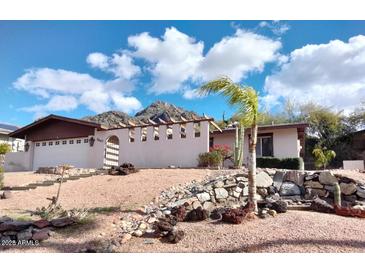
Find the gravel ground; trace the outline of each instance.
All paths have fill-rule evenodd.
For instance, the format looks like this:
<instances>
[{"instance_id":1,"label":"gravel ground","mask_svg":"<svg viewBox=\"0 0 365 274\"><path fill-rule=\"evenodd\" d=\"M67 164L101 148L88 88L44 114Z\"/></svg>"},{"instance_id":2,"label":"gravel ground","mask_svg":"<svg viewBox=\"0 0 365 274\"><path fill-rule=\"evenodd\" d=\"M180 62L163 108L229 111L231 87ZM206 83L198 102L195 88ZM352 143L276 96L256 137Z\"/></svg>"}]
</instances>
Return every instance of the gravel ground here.
<instances>
[{"instance_id":1,"label":"gravel ground","mask_svg":"<svg viewBox=\"0 0 365 274\"><path fill-rule=\"evenodd\" d=\"M7 172L5 173L4 174L4 185L10 187L27 185L31 183L35 183L39 181L51 180L56 178L58 177L57 175L47 174L37 174L33 172Z\"/></svg>"},{"instance_id":2,"label":"gravel ground","mask_svg":"<svg viewBox=\"0 0 365 274\"><path fill-rule=\"evenodd\" d=\"M365 252L365 219L349 218L334 215L300 211L291 211L285 214L281 214L274 218L260 219L248 221L240 225L232 225L205 221L196 223L179 223L178 228L184 230L186 237L176 245L162 242L158 239L145 237L139 238L134 238L119 248L118 252ZM199 180L215 171L192 169L186 170L170 169L161 169L157 170L142 170L138 173L120 177L102 175L65 183L62 188L61 197L61 203L65 208L82 207L94 208L106 207L100 211L93 220L85 224L55 231L52 237L37 247L26 248L12 247L2 251L9 252L76 252L83 248L102 244L107 239L111 239L119 229L113 222L119 220L122 215L129 213L152 200L162 190L170 186L188 182L193 179ZM52 186L29 191L15 193L11 199L0 201L0 215L16 213L20 214L47 204L46 197L54 196L58 187ZM118 207L118 212L109 212L108 207Z\"/></svg>"}]
</instances>

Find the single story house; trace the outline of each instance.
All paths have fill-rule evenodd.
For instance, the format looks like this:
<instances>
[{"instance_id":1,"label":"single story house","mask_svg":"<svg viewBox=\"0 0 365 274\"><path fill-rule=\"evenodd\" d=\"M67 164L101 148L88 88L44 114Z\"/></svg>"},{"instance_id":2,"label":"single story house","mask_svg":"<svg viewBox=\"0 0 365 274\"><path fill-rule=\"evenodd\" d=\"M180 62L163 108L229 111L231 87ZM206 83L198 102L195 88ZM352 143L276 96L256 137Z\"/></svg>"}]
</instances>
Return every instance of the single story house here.
<instances>
[{"instance_id":1,"label":"single story house","mask_svg":"<svg viewBox=\"0 0 365 274\"><path fill-rule=\"evenodd\" d=\"M288 123L286 124L282 124L262 125L258 126L257 142L256 149L256 156L259 157L294 158L299 157L304 157L305 135L305 130L308 125L307 123ZM222 130L223 131L213 131L210 137L210 146L216 145L228 145L234 151L235 133L236 129L234 127L230 127ZM247 164L248 160L249 146L249 139L252 131L248 128L245 129L243 149L244 160L244 164Z\"/></svg>"},{"instance_id":2,"label":"single story house","mask_svg":"<svg viewBox=\"0 0 365 274\"><path fill-rule=\"evenodd\" d=\"M82 168L108 168L119 165L125 162L129 162L140 168L161 168L170 166L183 167L196 167L198 163L198 154L208 152L211 143L219 143L234 144L234 131L230 129L221 130L215 123L213 119L206 116L191 120L181 119L181 121L165 121L160 119L159 123L153 122L136 124L129 122L127 126L123 124L115 128L107 128L97 123L54 115L49 115L9 134L13 138L25 139L24 152L15 152L6 154L5 161L5 171L36 170L40 167L47 167L68 164ZM271 144L271 155L279 157L298 157L302 152L304 144L304 132L305 124L290 124L263 127L259 128L259 143L261 155L269 155L267 143ZM217 129L211 133L210 125ZM245 142L245 151L247 151L247 142ZM264 139L265 135L272 139ZM249 133L247 132L245 140Z\"/></svg>"},{"instance_id":3,"label":"single story house","mask_svg":"<svg viewBox=\"0 0 365 274\"><path fill-rule=\"evenodd\" d=\"M8 144L11 148L11 150L12 152L23 151L24 147L24 140L22 139L14 138L9 136L10 133L18 129L18 127L13 125L5 124L0 124L0 143L4 143Z\"/></svg>"}]
</instances>

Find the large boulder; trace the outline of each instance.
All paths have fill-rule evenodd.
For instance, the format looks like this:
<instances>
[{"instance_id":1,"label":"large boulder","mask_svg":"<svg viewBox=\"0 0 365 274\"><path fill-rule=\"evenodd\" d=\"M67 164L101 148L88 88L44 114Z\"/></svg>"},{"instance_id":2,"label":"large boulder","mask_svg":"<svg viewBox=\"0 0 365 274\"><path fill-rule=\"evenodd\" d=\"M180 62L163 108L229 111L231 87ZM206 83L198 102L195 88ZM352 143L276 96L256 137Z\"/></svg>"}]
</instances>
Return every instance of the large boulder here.
<instances>
[{"instance_id":1,"label":"large boulder","mask_svg":"<svg viewBox=\"0 0 365 274\"><path fill-rule=\"evenodd\" d=\"M285 172L281 171L277 171L274 176L273 179L273 186L278 190L279 190L283 182L283 177L284 179Z\"/></svg>"},{"instance_id":2,"label":"large boulder","mask_svg":"<svg viewBox=\"0 0 365 274\"><path fill-rule=\"evenodd\" d=\"M290 170L286 172L284 177L283 180L284 181L289 181L301 186L303 185L304 178L303 173L296 170Z\"/></svg>"},{"instance_id":3,"label":"large boulder","mask_svg":"<svg viewBox=\"0 0 365 274\"><path fill-rule=\"evenodd\" d=\"M299 186L292 182L284 182L281 187L279 192L281 196L288 196L301 195L301 190Z\"/></svg>"},{"instance_id":4,"label":"large boulder","mask_svg":"<svg viewBox=\"0 0 365 274\"><path fill-rule=\"evenodd\" d=\"M210 196L209 193L205 192L201 193L200 193L196 195L199 201L203 203L204 202L210 200Z\"/></svg>"},{"instance_id":5,"label":"large boulder","mask_svg":"<svg viewBox=\"0 0 365 274\"><path fill-rule=\"evenodd\" d=\"M213 191L215 191L215 195L217 199L226 199L228 197L228 193L226 189L222 188L217 188Z\"/></svg>"},{"instance_id":6,"label":"large boulder","mask_svg":"<svg viewBox=\"0 0 365 274\"><path fill-rule=\"evenodd\" d=\"M341 194L342 192L345 195L350 195L356 192L357 190L357 188L355 184L353 183L340 183Z\"/></svg>"},{"instance_id":7,"label":"large boulder","mask_svg":"<svg viewBox=\"0 0 365 274\"><path fill-rule=\"evenodd\" d=\"M259 187L265 188L271 186L273 183L273 179L265 172L259 172L256 176L256 186Z\"/></svg>"},{"instance_id":8,"label":"large boulder","mask_svg":"<svg viewBox=\"0 0 365 274\"><path fill-rule=\"evenodd\" d=\"M14 221L7 221L9 222L4 222L0 224L0 232L9 231L20 231L25 229L32 225L32 222Z\"/></svg>"},{"instance_id":9,"label":"large boulder","mask_svg":"<svg viewBox=\"0 0 365 274\"><path fill-rule=\"evenodd\" d=\"M322 189L325 187L322 184L316 181L306 181L304 184L305 187L317 189Z\"/></svg>"},{"instance_id":10,"label":"large boulder","mask_svg":"<svg viewBox=\"0 0 365 274\"><path fill-rule=\"evenodd\" d=\"M365 199L365 185L359 185L358 187L357 185L357 190L356 194L360 197Z\"/></svg>"},{"instance_id":11,"label":"large boulder","mask_svg":"<svg viewBox=\"0 0 365 274\"><path fill-rule=\"evenodd\" d=\"M310 206L310 209L314 211L325 213L333 213L335 212L334 207L330 204L326 202L326 201L319 198L317 198L313 200Z\"/></svg>"},{"instance_id":12,"label":"large boulder","mask_svg":"<svg viewBox=\"0 0 365 274\"><path fill-rule=\"evenodd\" d=\"M321 172L319 176L319 181L321 184L328 185L333 185L337 183L338 183L338 181L336 177L329 172L327 171L323 171L325 172Z\"/></svg>"}]
</instances>

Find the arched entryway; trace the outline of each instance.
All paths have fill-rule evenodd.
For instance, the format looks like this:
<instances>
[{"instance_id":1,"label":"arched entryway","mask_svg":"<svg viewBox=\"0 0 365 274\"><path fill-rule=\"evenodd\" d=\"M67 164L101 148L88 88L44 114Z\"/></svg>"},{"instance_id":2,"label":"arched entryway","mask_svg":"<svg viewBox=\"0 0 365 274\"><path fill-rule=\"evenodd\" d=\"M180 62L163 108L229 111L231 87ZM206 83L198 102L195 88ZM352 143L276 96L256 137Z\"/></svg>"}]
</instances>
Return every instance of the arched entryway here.
<instances>
[{"instance_id":1,"label":"arched entryway","mask_svg":"<svg viewBox=\"0 0 365 274\"><path fill-rule=\"evenodd\" d=\"M108 138L105 143L104 158L104 163L103 168L108 169L114 166L119 166L119 139L117 136L113 135Z\"/></svg>"}]
</instances>

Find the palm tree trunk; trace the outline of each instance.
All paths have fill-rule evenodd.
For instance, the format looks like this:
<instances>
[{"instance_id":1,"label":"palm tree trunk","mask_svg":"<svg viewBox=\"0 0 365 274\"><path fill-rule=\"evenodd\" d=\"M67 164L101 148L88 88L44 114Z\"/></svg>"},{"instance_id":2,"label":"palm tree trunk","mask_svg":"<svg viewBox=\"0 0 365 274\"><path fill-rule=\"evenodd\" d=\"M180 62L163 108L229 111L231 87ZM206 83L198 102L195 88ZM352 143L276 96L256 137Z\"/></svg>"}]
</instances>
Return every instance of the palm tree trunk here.
<instances>
[{"instance_id":1,"label":"palm tree trunk","mask_svg":"<svg viewBox=\"0 0 365 274\"><path fill-rule=\"evenodd\" d=\"M239 140L240 138L239 149L239 155L238 164L239 168L242 168L243 163L243 159L244 143L244 134L245 130L243 125L241 125L240 128L239 135L240 133Z\"/></svg>"},{"instance_id":2,"label":"palm tree trunk","mask_svg":"<svg viewBox=\"0 0 365 274\"><path fill-rule=\"evenodd\" d=\"M238 168L239 162L239 135L238 128L236 125L235 132L235 136L234 153L234 168Z\"/></svg>"},{"instance_id":3,"label":"palm tree trunk","mask_svg":"<svg viewBox=\"0 0 365 274\"><path fill-rule=\"evenodd\" d=\"M249 183L248 187L249 187L248 191L249 197L249 203L251 204L253 211L257 211L256 190L256 153L257 131L257 127L256 123L254 123L251 128L251 138L249 142L249 166L248 177Z\"/></svg>"}]
</instances>

